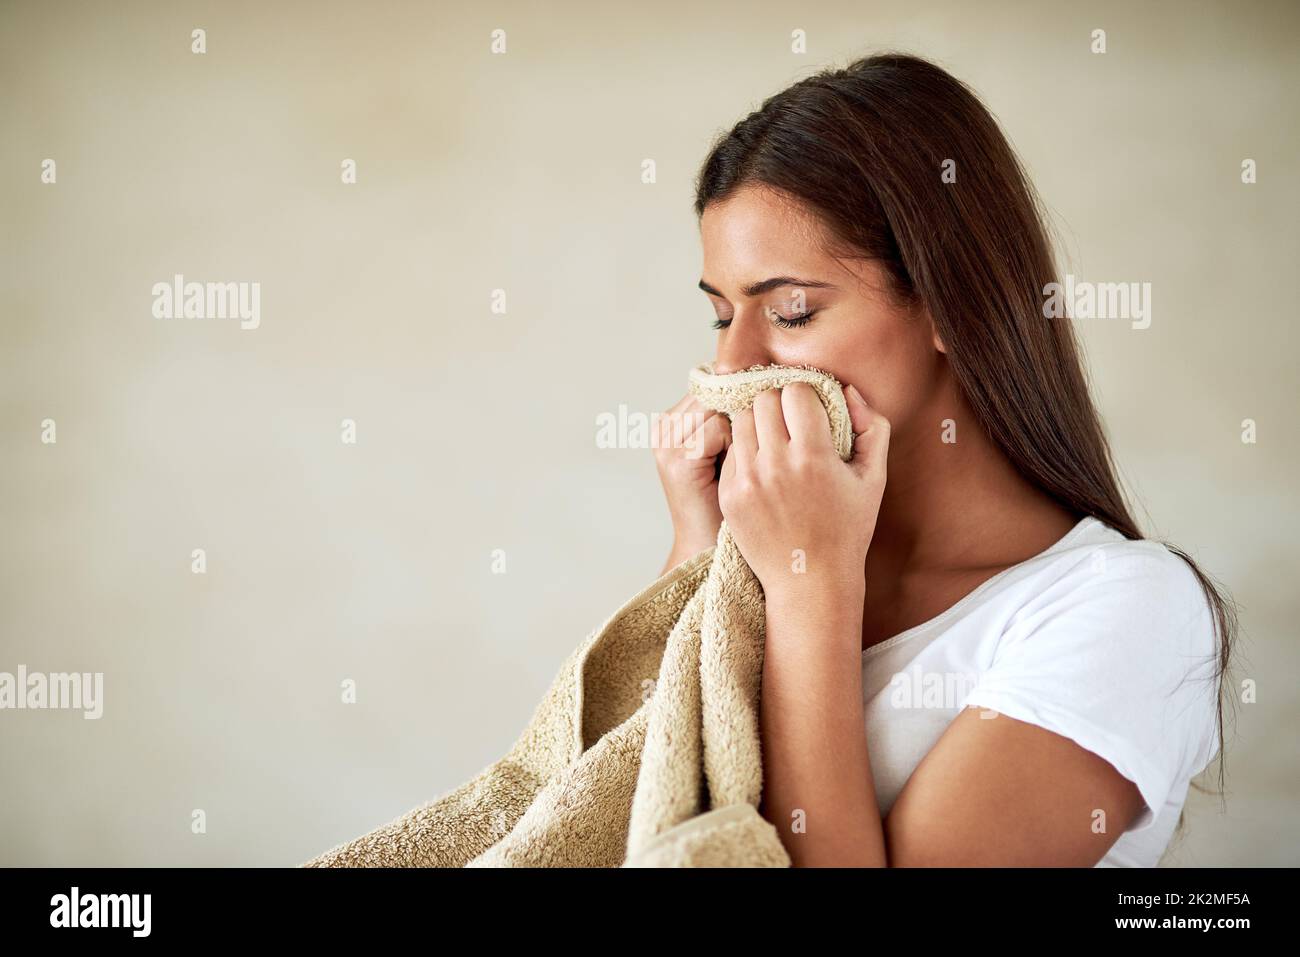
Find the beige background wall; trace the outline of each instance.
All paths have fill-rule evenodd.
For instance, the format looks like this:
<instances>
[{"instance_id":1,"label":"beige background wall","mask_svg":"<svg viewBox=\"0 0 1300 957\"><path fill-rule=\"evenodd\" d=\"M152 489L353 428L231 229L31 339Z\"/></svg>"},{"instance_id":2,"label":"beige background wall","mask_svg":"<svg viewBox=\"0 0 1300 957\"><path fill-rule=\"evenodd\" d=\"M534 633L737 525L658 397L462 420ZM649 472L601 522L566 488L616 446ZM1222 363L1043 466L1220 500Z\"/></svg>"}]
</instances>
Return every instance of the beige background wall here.
<instances>
[{"instance_id":1,"label":"beige background wall","mask_svg":"<svg viewBox=\"0 0 1300 957\"><path fill-rule=\"evenodd\" d=\"M596 448L599 412L663 410L684 392L687 367L713 355L712 313L701 293L691 183L711 138L794 79L869 51L900 48L933 58L973 85L1000 119L1053 210L1067 268L1084 279L1152 282L1152 326L1079 320L1098 400L1128 481L1152 519L1147 532L1182 544L1231 587L1244 608L1241 676L1259 680L1259 703L1237 706L1227 808L1192 794L1190 835L1169 859L1178 864L1297 864L1297 508L1296 371L1298 9L1292 4L906 3L536 4L9 3L0 8L0 207L5 225L0 273L0 670L105 672L104 718L54 711L0 712L0 864L294 864L463 782L509 747L569 650L659 571L672 538L649 450ZM261 282L261 325L152 317L152 285L178 272L193 280ZM488 53L492 29L506 30L507 54ZM808 54L789 52L791 30L807 31ZM1239 165L1255 158L1259 183L1242 185ZM1088 51L1094 28L1107 30L1107 54ZM343 159L357 160L358 183L339 182ZM1242 419L1257 420L1258 443L1241 443ZM340 682L355 679L358 703L340 703ZM192 549L207 550L207 574L191 573ZM207 30L207 53L191 53L192 29ZM642 159L657 161L657 183L640 182ZM507 314L489 311L495 288L507 290ZM343 418L357 421L356 445L340 441ZM44 158L57 161L57 183L39 181ZM491 574L492 549L505 550L507 574ZM41 443L43 419L56 420L57 444ZM190 833L193 810L206 812L207 833Z\"/></svg>"}]
</instances>

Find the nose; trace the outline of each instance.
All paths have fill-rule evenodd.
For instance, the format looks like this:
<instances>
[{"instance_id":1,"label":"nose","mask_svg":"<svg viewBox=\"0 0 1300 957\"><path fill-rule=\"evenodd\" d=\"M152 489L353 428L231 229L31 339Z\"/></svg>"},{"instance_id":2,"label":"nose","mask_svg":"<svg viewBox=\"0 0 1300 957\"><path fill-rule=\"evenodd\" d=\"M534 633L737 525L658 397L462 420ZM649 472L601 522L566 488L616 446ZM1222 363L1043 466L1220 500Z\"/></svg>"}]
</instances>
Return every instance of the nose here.
<instances>
[{"instance_id":1,"label":"nose","mask_svg":"<svg viewBox=\"0 0 1300 957\"><path fill-rule=\"evenodd\" d=\"M743 320L737 315L726 332L722 334L713 368L714 374L723 375L746 370L756 365L769 365L775 361L771 356L761 335L755 334L753 317L747 317Z\"/></svg>"}]
</instances>

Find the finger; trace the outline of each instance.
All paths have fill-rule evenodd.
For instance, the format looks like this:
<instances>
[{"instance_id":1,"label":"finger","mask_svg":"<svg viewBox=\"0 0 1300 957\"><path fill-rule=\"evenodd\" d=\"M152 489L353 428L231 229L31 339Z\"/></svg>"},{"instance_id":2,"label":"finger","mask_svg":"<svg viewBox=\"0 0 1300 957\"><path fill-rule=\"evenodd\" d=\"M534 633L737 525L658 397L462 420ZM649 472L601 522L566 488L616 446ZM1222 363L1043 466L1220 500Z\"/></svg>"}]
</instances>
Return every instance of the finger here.
<instances>
[{"instance_id":1,"label":"finger","mask_svg":"<svg viewBox=\"0 0 1300 957\"><path fill-rule=\"evenodd\" d=\"M865 473L877 471L884 472L886 468L890 430L890 424L887 419L869 406L856 388L851 384L843 388L853 430L856 436L854 443L854 454L849 463L859 471Z\"/></svg>"},{"instance_id":2,"label":"finger","mask_svg":"<svg viewBox=\"0 0 1300 957\"><path fill-rule=\"evenodd\" d=\"M731 424L732 441L723 466L731 465L737 472L745 472L752 468L753 462L758 450L758 443L752 407L736 415Z\"/></svg>"},{"instance_id":3,"label":"finger","mask_svg":"<svg viewBox=\"0 0 1300 957\"><path fill-rule=\"evenodd\" d=\"M854 433L862 433L867 431L875 414L855 386L850 383L842 387L846 404Z\"/></svg>"},{"instance_id":4,"label":"finger","mask_svg":"<svg viewBox=\"0 0 1300 957\"><path fill-rule=\"evenodd\" d=\"M660 432L661 440L671 448L685 447L691 438L705 422L717 414L715 410L707 409L693 396L688 396L661 417Z\"/></svg>"},{"instance_id":5,"label":"finger","mask_svg":"<svg viewBox=\"0 0 1300 957\"><path fill-rule=\"evenodd\" d=\"M783 414L790 437L790 443L810 451L832 451L829 417L815 389L807 382L795 382L786 386L781 393Z\"/></svg>"},{"instance_id":6,"label":"finger","mask_svg":"<svg viewBox=\"0 0 1300 957\"><path fill-rule=\"evenodd\" d=\"M704 407L697 398L692 397L690 403L678 413L682 418L682 430L683 442L688 440L707 422L718 415L717 411Z\"/></svg>"},{"instance_id":7,"label":"finger","mask_svg":"<svg viewBox=\"0 0 1300 957\"><path fill-rule=\"evenodd\" d=\"M675 448L674 440L684 438L684 433L680 427L681 419L681 413L690 403L694 397L692 393L688 392L671 407L662 412L653 420L655 438L659 448Z\"/></svg>"},{"instance_id":8,"label":"finger","mask_svg":"<svg viewBox=\"0 0 1300 957\"><path fill-rule=\"evenodd\" d=\"M757 442L756 452L768 449L779 452L789 441L789 435L787 431L782 410L781 390L773 388L759 393L752 406Z\"/></svg>"},{"instance_id":9,"label":"finger","mask_svg":"<svg viewBox=\"0 0 1300 957\"><path fill-rule=\"evenodd\" d=\"M708 459L714 458L731 444L730 424L725 415L713 414L686 440L685 446L688 450L687 458Z\"/></svg>"},{"instance_id":10,"label":"finger","mask_svg":"<svg viewBox=\"0 0 1300 957\"><path fill-rule=\"evenodd\" d=\"M717 472L717 480L720 486L729 484L735 472L735 462L737 457L729 452L721 459L721 465Z\"/></svg>"},{"instance_id":11,"label":"finger","mask_svg":"<svg viewBox=\"0 0 1300 957\"><path fill-rule=\"evenodd\" d=\"M688 391L685 395L680 398L674 405L662 413L663 416L670 416L683 410L695 400L694 394Z\"/></svg>"}]
</instances>

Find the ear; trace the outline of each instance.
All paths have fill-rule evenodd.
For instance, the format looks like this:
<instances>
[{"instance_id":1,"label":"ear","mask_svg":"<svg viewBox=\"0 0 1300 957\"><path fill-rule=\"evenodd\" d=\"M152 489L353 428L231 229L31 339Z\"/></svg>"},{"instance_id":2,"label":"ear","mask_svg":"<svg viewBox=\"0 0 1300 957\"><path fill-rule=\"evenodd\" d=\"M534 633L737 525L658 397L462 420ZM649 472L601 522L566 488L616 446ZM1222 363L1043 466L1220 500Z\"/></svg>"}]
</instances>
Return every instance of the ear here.
<instances>
[{"instance_id":1,"label":"ear","mask_svg":"<svg viewBox=\"0 0 1300 957\"><path fill-rule=\"evenodd\" d=\"M946 354L947 350L946 346L941 337L932 317L927 309L925 314L926 319L929 323L934 347L941 353Z\"/></svg>"}]
</instances>

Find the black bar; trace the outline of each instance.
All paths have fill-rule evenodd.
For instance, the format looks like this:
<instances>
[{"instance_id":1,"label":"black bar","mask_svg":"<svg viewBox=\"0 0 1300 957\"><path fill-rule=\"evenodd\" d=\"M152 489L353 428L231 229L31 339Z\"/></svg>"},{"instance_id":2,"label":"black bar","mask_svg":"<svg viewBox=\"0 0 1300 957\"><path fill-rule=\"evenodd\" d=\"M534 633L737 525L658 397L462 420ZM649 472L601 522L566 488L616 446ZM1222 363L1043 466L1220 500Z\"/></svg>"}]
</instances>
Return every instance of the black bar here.
<instances>
[{"instance_id":1,"label":"black bar","mask_svg":"<svg viewBox=\"0 0 1300 957\"><path fill-rule=\"evenodd\" d=\"M1280 914L1296 869L961 869L607 870L373 870L146 868L14 868L0 870L0 921L7 944L35 937L50 940L73 935L81 945L117 941L338 943L342 941L459 947L469 933L492 945L515 935L540 945L679 944L700 936L731 941L779 932L807 939L851 934L866 953L902 935L922 946L933 941L1076 941L1080 939L1186 939L1194 934L1230 945L1243 934L1287 927ZM104 895L148 895L148 936L135 932L144 929L144 897L110 900L105 922L117 914L117 927L52 926L52 920L70 924L73 887L79 903L78 922L99 912Z\"/></svg>"}]
</instances>

